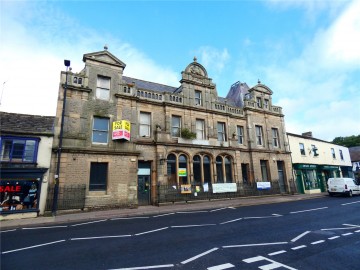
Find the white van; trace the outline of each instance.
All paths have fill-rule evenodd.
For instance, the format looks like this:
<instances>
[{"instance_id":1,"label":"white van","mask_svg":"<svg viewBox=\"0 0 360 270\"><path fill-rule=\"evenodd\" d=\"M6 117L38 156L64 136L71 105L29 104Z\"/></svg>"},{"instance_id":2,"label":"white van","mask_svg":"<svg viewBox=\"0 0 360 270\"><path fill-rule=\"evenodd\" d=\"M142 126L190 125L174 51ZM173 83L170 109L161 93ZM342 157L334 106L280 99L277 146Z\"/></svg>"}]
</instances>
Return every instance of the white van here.
<instances>
[{"instance_id":1,"label":"white van","mask_svg":"<svg viewBox=\"0 0 360 270\"><path fill-rule=\"evenodd\" d=\"M351 197L354 194L360 194L360 186L354 179L350 178L329 178L327 183L328 187L328 192L330 196L334 195L335 194L342 194L347 195Z\"/></svg>"}]
</instances>

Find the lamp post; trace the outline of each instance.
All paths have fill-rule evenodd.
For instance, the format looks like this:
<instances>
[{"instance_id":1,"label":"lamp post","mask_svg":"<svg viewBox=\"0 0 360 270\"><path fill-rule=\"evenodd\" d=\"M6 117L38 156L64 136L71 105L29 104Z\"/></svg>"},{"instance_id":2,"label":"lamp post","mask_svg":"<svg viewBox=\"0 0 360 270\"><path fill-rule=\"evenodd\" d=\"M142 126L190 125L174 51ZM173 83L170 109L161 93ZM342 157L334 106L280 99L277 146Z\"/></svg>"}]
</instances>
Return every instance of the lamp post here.
<instances>
[{"instance_id":1,"label":"lamp post","mask_svg":"<svg viewBox=\"0 0 360 270\"><path fill-rule=\"evenodd\" d=\"M54 216L56 215L58 199L59 188L59 184L60 164L62 148L63 130L64 124L64 120L66 101L67 84L68 80L68 69L70 65L70 60L64 60L64 64L66 67L66 78L64 87L63 100L62 112L60 130L59 139L59 143L57 153L57 164L55 176L55 181L54 192L52 210L52 215Z\"/></svg>"}]
</instances>

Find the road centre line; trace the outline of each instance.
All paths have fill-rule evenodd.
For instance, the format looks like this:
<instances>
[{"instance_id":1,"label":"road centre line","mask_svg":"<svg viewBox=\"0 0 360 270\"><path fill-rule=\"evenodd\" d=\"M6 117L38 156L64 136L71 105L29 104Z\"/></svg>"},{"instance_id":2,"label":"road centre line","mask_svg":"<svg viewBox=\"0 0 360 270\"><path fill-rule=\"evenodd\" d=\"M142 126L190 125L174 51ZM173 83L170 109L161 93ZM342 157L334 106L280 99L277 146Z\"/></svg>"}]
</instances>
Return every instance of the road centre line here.
<instances>
[{"instance_id":1,"label":"road centre line","mask_svg":"<svg viewBox=\"0 0 360 270\"><path fill-rule=\"evenodd\" d=\"M221 248L232 248L243 247L260 246L273 245L288 244L288 242L275 242L271 243L267 243L253 244L236 245L224 246Z\"/></svg>"},{"instance_id":2,"label":"road centre line","mask_svg":"<svg viewBox=\"0 0 360 270\"><path fill-rule=\"evenodd\" d=\"M65 225L62 225L60 226L50 226L34 227L26 227L21 229L24 230L31 230L42 229L46 229L61 228L65 228L69 226Z\"/></svg>"},{"instance_id":3,"label":"road centre line","mask_svg":"<svg viewBox=\"0 0 360 270\"><path fill-rule=\"evenodd\" d=\"M129 217L123 218L125 217L121 217L117 218L113 218L110 220L124 220L139 219L147 219L150 217Z\"/></svg>"},{"instance_id":4,"label":"road centre line","mask_svg":"<svg viewBox=\"0 0 360 270\"><path fill-rule=\"evenodd\" d=\"M288 252L284 250L281 250L276 252L270 253L269 252L268 256L272 256L284 253Z\"/></svg>"},{"instance_id":5,"label":"road centre line","mask_svg":"<svg viewBox=\"0 0 360 270\"><path fill-rule=\"evenodd\" d=\"M262 219L269 218L280 217L280 215L275 215L277 216L272 215L272 216L257 217L245 217L242 219Z\"/></svg>"},{"instance_id":6,"label":"road centre line","mask_svg":"<svg viewBox=\"0 0 360 270\"><path fill-rule=\"evenodd\" d=\"M160 265L148 266L136 267L126 268L110 269L113 270L133 270L150 269L167 268L174 267L174 265L172 264L168 264L166 265Z\"/></svg>"},{"instance_id":7,"label":"road centre line","mask_svg":"<svg viewBox=\"0 0 360 270\"><path fill-rule=\"evenodd\" d=\"M325 240L320 240L318 241L313 242L310 244L314 245L319 244L325 242Z\"/></svg>"},{"instance_id":8,"label":"road centre line","mask_svg":"<svg viewBox=\"0 0 360 270\"><path fill-rule=\"evenodd\" d=\"M176 213L181 214L186 214L201 213L205 213L209 212L204 210L202 211L185 211L181 212L180 210L180 212L176 212Z\"/></svg>"},{"instance_id":9,"label":"road centre line","mask_svg":"<svg viewBox=\"0 0 360 270\"><path fill-rule=\"evenodd\" d=\"M201 224L197 225L185 225L171 226L171 228L182 228L193 227L197 227L210 226L214 226L217 224Z\"/></svg>"},{"instance_id":10,"label":"road centre line","mask_svg":"<svg viewBox=\"0 0 360 270\"><path fill-rule=\"evenodd\" d=\"M153 216L155 218L165 216L172 215L176 213L166 213L168 214L164 214Z\"/></svg>"},{"instance_id":11,"label":"road centre line","mask_svg":"<svg viewBox=\"0 0 360 270\"><path fill-rule=\"evenodd\" d=\"M333 228L321 229L322 231L335 230L348 230L355 229L355 227L345 227L347 228L341 227L343 228Z\"/></svg>"},{"instance_id":12,"label":"road centre line","mask_svg":"<svg viewBox=\"0 0 360 270\"><path fill-rule=\"evenodd\" d=\"M307 234L311 232L312 231L307 231L303 233L296 237L291 240L291 242L294 242L298 240Z\"/></svg>"},{"instance_id":13,"label":"road centre line","mask_svg":"<svg viewBox=\"0 0 360 270\"><path fill-rule=\"evenodd\" d=\"M339 238L341 236L332 236L334 237L330 237L327 239L332 240Z\"/></svg>"},{"instance_id":14,"label":"road centre line","mask_svg":"<svg viewBox=\"0 0 360 270\"><path fill-rule=\"evenodd\" d=\"M210 253L214 251L218 250L218 248L214 248L212 249L211 249L207 251L197 255L182 262L180 263L182 264L186 264L197 259Z\"/></svg>"},{"instance_id":15,"label":"road centre line","mask_svg":"<svg viewBox=\"0 0 360 270\"><path fill-rule=\"evenodd\" d=\"M345 226L350 226L356 228L360 228L360 226L359 225L347 224L341 224Z\"/></svg>"},{"instance_id":16,"label":"road centre line","mask_svg":"<svg viewBox=\"0 0 360 270\"><path fill-rule=\"evenodd\" d=\"M357 202L353 202L341 204L342 205L344 206L347 205L358 203L360 203L360 201L355 201Z\"/></svg>"},{"instance_id":17,"label":"road centre line","mask_svg":"<svg viewBox=\"0 0 360 270\"><path fill-rule=\"evenodd\" d=\"M61 240L57 241L41 244L27 247L13 250L5 251L1 253L4 254L20 251L28 249L37 248L35 247L40 247L44 246L58 243L66 241L67 240Z\"/></svg>"},{"instance_id":18,"label":"road centre line","mask_svg":"<svg viewBox=\"0 0 360 270\"><path fill-rule=\"evenodd\" d=\"M356 232L356 233L360 232L360 230L358 230L354 232Z\"/></svg>"},{"instance_id":19,"label":"road centre line","mask_svg":"<svg viewBox=\"0 0 360 270\"><path fill-rule=\"evenodd\" d=\"M130 237L133 235L120 235L116 236L105 236L91 237L75 238L74 238L69 239L73 241L80 240L87 240L98 239L113 238L117 238Z\"/></svg>"},{"instance_id":20,"label":"road centre line","mask_svg":"<svg viewBox=\"0 0 360 270\"><path fill-rule=\"evenodd\" d=\"M305 210L290 212L290 214L292 214L301 213L306 212L320 210L326 209L329 207L321 207L323 208L318 208Z\"/></svg>"},{"instance_id":21,"label":"road centre line","mask_svg":"<svg viewBox=\"0 0 360 270\"><path fill-rule=\"evenodd\" d=\"M228 221L221 223L219 224L221 225L233 222L237 221L242 219L243 218L240 218L236 219Z\"/></svg>"},{"instance_id":22,"label":"road centre line","mask_svg":"<svg viewBox=\"0 0 360 270\"><path fill-rule=\"evenodd\" d=\"M235 266L229 263L224 264L220 265L207 268L207 270L220 270L227 269L235 267Z\"/></svg>"},{"instance_id":23,"label":"road centre line","mask_svg":"<svg viewBox=\"0 0 360 270\"><path fill-rule=\"evenodd\" d=\"M90 224L102 222L106 221L108 219L102 219L104 220L100 220L88 222L76 224L71 225L69 226L75 227L76 226L80 226Z\"/></svg>"},{"instance_id":24,"label":"road centre line","mask_svg":"<svg viewBox=\"0 0 360 270\"><path fill-rule=\"evenodd\" d=\"M159 231L164 230L169 228L170 227L166 227L162 228L149 231L144 232L136 234L135 235L137 236L150 233Z\"/></svg>"},{"instance_id":25,"label":"road centre line","mask_svg":"<svg viewBox=\"0 0 360 270\"><path fill-rule=\"evenodd\" d=\"M346 236L354 234L350 232L351 233L346 233L342 234L342 236Z\"/></svg>"},{"instance_id":26,"label":"road centre line","mask_svg":"<svg viewBox=\"0 0 360 270\"><path fill-rule=\"evenodd\" d=\"M296 250L308 247L306 245L302 245L300 246L299 246L291 248L292 250Z\"/></svg>"}]
</instances>

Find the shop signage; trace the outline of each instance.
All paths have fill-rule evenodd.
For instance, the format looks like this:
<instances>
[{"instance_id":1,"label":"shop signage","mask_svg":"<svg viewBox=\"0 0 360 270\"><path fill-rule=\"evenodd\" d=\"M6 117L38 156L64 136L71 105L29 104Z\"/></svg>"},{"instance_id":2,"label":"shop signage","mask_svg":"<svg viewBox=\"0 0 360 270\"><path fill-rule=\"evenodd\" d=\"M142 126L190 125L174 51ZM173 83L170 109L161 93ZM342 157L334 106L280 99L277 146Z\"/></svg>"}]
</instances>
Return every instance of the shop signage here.
<instances>
[{"instance_id":1,"label":"shop signage","mask_svg":"<svg viewBox=\"0 0 360 270\"><path fill-rule=\"evenodd\" d=\"M338 166L328 165L327 165L320 166L321 169L326 170L337 170L340 168Z\"/></svg>"},{"instance_id":2,"label":"shop signage","mask_svg":"<svg viewBox=\"0 0 360 270\"><path fill-rule=\"evenodd\" d=\"M187 185L182 185L180 186L181 190L181 194L191 194L191 185L189 184L185 184Z\"/></svg>"},{"instance_id":3,"label":"shop signage","mask_svg":"<svg viewBox=\"0 0 360 270\"><path fill-rule=\"evenodd\" d=\"M112 127L113 131L112 132L112 140L125 140L130 141L130 135L131 125L129 121L125 120L120 120L122 121L114 121Z\"/></svg>"},{"instance_id":4,"label":"shop signage","mask_svg":"<svg viewBox=\"0 0 360 270\"><path fill-rule=\"evenodd\" d=\"M39 184L37 180L30 181L26 180L18 180L14 181L14 180L5 181L1 180L0 183L0 213L23 210L36 209L38 208L38 186Z\"/></svg>"},{"instance_id":5,"label":"shop signage","mask_svg":"<svg viewBox=\"0 0 360 270\"><path fill-rule=\"evenodd\" d=\"M257 189L260 190L268 190L272 187L271 186L270 182L257 182Z\"/></svg>"},{"instance_id":6,"label":"shop signage","mask_svg":"<svg viewBox=\"0 0 360 270\"><path fill-rule=\"evenodd\" d=\"M212 184L213 192L214 193L218 193L233 192L237 192L237 187L236 183L218 183L216 184Z\"/></svg>"},{"instance_id":7,"label":"shop signage","mask_svg":"<svg viewBox=\"0 0 360 270\"><path fill-rule=\"evenodd\" d=\"M317 167L317 165L311 164L297 164L293 166L297 169L316 169Z\"/></svg>"},{"instance_id":8,"label":"shop signage","mask_svg":"<svg viewBox=\"0 0 360 270\"><path fill-rule=\"evenodd\" d=\"M185 168L179 168L178 171L178 176L181 177L186 177L187 175L187 169Z\"/></svg>"}]
</instances>

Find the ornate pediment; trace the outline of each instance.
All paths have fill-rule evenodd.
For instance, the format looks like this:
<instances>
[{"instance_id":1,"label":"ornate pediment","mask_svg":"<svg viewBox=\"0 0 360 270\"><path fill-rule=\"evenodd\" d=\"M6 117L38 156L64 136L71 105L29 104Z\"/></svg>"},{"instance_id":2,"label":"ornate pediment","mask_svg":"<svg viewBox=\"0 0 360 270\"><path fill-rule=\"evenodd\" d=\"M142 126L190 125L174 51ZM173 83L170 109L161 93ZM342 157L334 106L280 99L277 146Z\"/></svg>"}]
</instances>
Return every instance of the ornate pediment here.
<instances>
[{"instance_id":1,"label":"ornate pediment","mask_svg":"<svg viewBox=\"0 0 360 270\"><path fill-rule=\"evenodd\" d=\"M197 61L196 57L194 57L194 62L190 63L186 68L184 72L193 76L198 77L208 77L206 69L200 64Z\"/></svg>"},{"instance_id":2,"label":"ornate pediment","mask_svg":"<svg viewBox=\"0 0 360 270\"><path fill-rule=\"evenodd\" d=\"M249 88L249 92L254 91L270 95L274 94L273 93L273 92L270 88L263 84L259 83L253 87L250 90Z\"/></svg>"},{"instance_id":3,"label":"ornate pediment","mask_svg":"<svg viewBox=\"0 0 360 270\"><path fill-rule=\"evenodd\" d=\"M94 61L109 65L111 65L123 68L123 70L126 66L127 65L112 54L106 50L103 51L101 51L92 53L84 54L83 57L83 61L85 62L89 60L90 61Z\"/></svg>"}]
</instances>

